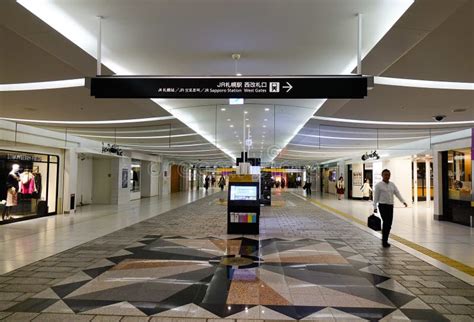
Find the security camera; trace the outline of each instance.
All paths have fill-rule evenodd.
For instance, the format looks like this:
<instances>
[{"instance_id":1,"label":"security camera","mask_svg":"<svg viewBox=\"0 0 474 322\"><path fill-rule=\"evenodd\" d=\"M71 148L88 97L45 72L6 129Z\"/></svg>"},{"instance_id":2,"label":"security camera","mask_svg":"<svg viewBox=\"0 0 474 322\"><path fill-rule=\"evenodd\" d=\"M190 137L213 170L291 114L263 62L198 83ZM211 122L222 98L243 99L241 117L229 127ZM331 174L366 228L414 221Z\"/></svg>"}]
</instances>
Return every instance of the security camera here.
<instances>
[{"instance_id":1,"label":"security camera","mask_svg":"<svg viewBox=\"0 0 474 322\"><path fill-rule=\"evenodd\" d=\"M446 115L436 115L432 117L434 118L433 119L439 122L443 121L446 117Z\"/></svg>"}]
</instances>

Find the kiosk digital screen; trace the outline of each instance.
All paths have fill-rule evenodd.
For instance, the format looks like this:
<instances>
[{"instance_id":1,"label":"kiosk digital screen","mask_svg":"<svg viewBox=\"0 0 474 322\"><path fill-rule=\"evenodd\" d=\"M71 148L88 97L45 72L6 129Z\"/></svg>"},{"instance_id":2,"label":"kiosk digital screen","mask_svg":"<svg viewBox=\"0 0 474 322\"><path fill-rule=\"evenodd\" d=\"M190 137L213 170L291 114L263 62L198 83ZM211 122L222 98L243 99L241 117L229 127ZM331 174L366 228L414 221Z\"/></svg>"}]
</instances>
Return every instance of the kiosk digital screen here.
<instances>
[{"instance_id":1,"label":"kiosk digital screen","mask_svg":"<svg viewBox=\"0 0 474 322\"><path fill-rule=\"evenodd\" d=\"M230 200L235 201L253 201L257 200L257 187L255 186L245 186L231 185L230 188Z\"/></svg>"}]
</instances>

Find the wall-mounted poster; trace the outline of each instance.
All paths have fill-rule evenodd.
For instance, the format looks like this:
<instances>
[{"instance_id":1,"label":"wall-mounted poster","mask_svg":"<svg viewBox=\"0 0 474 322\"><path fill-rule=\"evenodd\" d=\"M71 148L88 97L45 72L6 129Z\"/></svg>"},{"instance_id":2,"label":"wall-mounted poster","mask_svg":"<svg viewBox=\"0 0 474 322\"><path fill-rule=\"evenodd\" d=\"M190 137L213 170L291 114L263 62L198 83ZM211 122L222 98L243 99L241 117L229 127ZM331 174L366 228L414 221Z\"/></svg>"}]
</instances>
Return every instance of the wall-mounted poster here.
<instances>
[{"instance_id":1,"label":"wall-mounted poster","mask_svg":"<svg viewBox=\"0 0 474 322\"><path fill-rule=\"evenodd\" d=\"M361 190L361 186L363 185L363 179L364 181L363 174L363 164L353 164L352 167L352 197L355 198L362 198L363 194Z\"/></svg>"},{"instance_id":2,"label":"wall-mounted poster","mask_svg":"<svg viewBox=\"0 0 474 322\"><path fill-rule=\"evenodd\" d=\"M123 168L122 171L122 188L128 188L128 170L129 172L128 168Z\"/></svg>"}]
</instances>

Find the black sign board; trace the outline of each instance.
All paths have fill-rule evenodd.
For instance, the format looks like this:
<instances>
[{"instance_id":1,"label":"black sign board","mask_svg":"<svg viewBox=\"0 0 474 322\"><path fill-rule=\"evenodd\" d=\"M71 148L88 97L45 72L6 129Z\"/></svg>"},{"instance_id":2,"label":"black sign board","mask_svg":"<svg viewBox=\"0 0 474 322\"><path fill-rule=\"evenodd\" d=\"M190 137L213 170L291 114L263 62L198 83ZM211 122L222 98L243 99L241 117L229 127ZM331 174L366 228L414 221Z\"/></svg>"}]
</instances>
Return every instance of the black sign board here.
<instances>
[{"instance_id":1,"label":"black sign board","mask_svg":"<svg viewBox=\"0 0 474 322\"><path fill-rule=\"evenodd\" d=\"M364 98L367 94L368 87L373 87L373 76L345 75L343 76L268 76L234 77L230 76L216 77L161 77L147 76L143 77L131 76L101 76L88 79L88 85L91 90L91 96L98 98L167 98L188 99L217 98L215 99L236 98L271 99L303 99L336 98L344 99L355 98Z\"/></svg>"}]
</instances>

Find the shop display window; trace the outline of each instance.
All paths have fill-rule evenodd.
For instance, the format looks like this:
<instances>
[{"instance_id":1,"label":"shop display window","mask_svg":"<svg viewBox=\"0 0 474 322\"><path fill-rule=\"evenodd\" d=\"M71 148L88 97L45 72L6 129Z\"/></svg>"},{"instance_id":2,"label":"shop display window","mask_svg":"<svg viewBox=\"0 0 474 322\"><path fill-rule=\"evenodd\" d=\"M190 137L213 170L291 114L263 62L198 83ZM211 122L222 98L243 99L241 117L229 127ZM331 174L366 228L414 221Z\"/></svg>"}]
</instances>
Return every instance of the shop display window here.
<instances>
[{"instance_id":1,"label":"shop display window","mask_svg":"<svg viewBox=\"0 0 474 322\"><path fill-rule=\"evenodd\" d=\"M471 201L472 185L472 168L471 153L470 149L461 149L461 150L448 151L448 185L449 189L448 192L450 200Z\"/></svg>"},{"instance_id":2,"label":"shop display window","mask_svg":"<svg viewBox=\"0 0 474 322\"><path fill-rule=\"evenodd\" d=\"M59 159L57 156L10 151L0 151L0 212L2 215L0 223L6 223L25 219L32 217L55 214L57 210L57 206Z\"/></svg>"}]
</instances>

